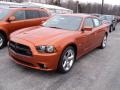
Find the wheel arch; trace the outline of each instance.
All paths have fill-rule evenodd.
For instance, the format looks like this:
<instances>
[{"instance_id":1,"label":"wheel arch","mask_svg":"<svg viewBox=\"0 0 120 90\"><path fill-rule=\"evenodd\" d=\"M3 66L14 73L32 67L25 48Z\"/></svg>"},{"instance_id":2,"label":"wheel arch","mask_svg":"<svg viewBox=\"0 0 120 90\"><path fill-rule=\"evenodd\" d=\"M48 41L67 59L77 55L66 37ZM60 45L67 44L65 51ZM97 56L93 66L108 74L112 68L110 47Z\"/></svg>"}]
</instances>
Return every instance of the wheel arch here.
<instances>
[{"instance_id":1,"label":"wheel arch","mask_svg":"<svg viewBox=\"0 0 120 90\"><path fill-rule=\"evenodd\" d=\"M0 29L0 33L6 37L5 39L8 40L8 36L6 32L4 30Z\"/></svg>"},{"instance_id":2,"label":"wheel arch","mask_svg":"<svg viewBox=\"0 0 120 90\"><path fill-rule=\"evenodd\" d=\"M77 51L78 49L76 44L72 42L64 46L63 51L62 49L62 53L66 48L70 46L74 48L76 56L77 56Z\"/></svg>"},{"instance_id":3,"label":"wheel arch","mask_svg":"<svg viewBox=\"0 0 120 90\"><path fill-rule=\"evenodd\" d=\"M58 72L63 73L67 73L63 71L61 71L60 67L61 69L60 65L61 67L61 59L60 61L61 57L62 54L66 48L71 46L72 47L74 48L76 56L77 54L77 47L75 43L70 43L66 45L65 45L63 49L62 50L61 54L60 55L60 59L59 59L56 69L57 67ZM75 59L76 61L76 58Z\"/></svg>"}]
</instances>

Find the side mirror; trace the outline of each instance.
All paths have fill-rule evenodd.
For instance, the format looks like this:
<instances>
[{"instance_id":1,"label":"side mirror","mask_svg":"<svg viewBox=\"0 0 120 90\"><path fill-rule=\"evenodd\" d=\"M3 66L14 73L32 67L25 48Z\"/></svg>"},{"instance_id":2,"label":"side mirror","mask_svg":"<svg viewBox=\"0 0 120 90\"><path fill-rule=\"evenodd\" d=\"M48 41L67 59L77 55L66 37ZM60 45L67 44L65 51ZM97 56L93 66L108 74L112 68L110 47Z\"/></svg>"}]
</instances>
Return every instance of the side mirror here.
<instances>
[{"instance_id":1,"label":"side mirror","mask_svg":"<svg viewBox=\"0 0 120 90\"><path fill-rule=\"evenodd\" d=\"M84 26L83 31L92 31L93 28L91 27L85 27Z\"/></svg>"},{"instance_id":2,"label":"side mirror","mask_svg":"<svg viewBox=\"0 0 120 90\"><path fill-rule=\"evenodd\" d=\"M112 20L113 23L117 22L115 21L117 20Z\"/></svg>"},{"instance_id":3,"label":"side mirror","mask_svg":"<svg viewBox=\"0 0 120 90\"><path fill-rule=\"evenodd\" d=\"M8 22L16 21L14 20L16 19L15 16L12 16L8 18Z\"/></svg>"}]
</instances>

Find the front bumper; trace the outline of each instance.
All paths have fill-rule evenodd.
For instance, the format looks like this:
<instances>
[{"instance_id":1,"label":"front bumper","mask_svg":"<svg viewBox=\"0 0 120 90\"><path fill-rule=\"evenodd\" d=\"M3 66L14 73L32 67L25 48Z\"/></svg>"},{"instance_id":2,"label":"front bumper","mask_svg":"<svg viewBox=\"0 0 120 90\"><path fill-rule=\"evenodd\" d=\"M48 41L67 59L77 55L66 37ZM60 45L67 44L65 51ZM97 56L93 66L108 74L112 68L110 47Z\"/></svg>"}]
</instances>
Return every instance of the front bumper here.
<instances>
[{"instance_id":1,"label":"front bumper","mask_svg":"<svg viewBox=\"0 0 120 90\"><path fill-rule=\"evenodd\" d=\"M8 47L8 49L10 57L12 57L12 60L18 64L28 67L35 69L49 71L56 70L57 68L57 67L59 60L59 56L61 56L57 53L50 53L52 54L44 53L40 53L36 51L38 50L36 50L34 45L31 43L27 41L22 41L24 40L16 39L18 40L13 40L11 41L17 42L21 44L25 44L30 47L30 48L32 52L32 56L21 55L21 54L15 52L15 51Z\"/></svg>"}]
</instances>

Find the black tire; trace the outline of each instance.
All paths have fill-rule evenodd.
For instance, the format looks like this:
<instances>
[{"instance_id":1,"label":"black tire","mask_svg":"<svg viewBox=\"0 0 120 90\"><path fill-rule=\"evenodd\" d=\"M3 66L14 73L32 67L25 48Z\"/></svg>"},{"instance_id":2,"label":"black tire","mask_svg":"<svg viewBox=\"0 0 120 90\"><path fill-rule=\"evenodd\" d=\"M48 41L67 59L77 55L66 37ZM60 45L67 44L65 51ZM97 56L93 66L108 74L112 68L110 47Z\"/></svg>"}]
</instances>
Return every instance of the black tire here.
<instances>
[{"instance_id":1,"label":"black tire","mask_svg":"<svg viewBox=\"0 0 120 90\"><path fill-rule=\"evenodd\" d=\"M113 23L112 27L113 25L113 31L115 31L116 25L116 23Z\"/></svg>"},{"instance_id":2,"label":"black tire","mask_svg":"<svg viewBox=\"0 0 120 90\"><path fill-rule=\"evenodd\" d=\"M105 35L100 46L100 49L104 49L107 45L107 35Z\"/></svg>"},{"instance_id":3,"label":"black tire","mask_svg":"<svg viewBox=\"0 0 120 90\"><path fill-rule=\"evenodd\" d=\"M109 32L112 32L113 30L113 26L110 26Z\"/></svg>"},{"instance_id":4,"label":"black tire","mask_svg":"<svg viewBox=\"0 0 120 90\"><path fill-rule=\"evenodd\" d=\"M60 58L58 65L57 71L60 73L66 73L70 71L73 66L73 65L75 61L76 56L75 51L76 50L72 47L70 46L66 48L63 52ZM74 58L73 63L69 70L65 70L63 66L63 63L65 63L64 57L68 50L72 50L74 53Z\"/></svg>"},{"instance_id":5,"label":"black tire","mask_svg":"<svg viewBox=\"0 0 120 90\"><path fill-rule=\"evenodd\" d=\"M113 27L113 31L115 31L115 27Z\"/></svg>"},{"instance_id":6,"label":"black tire","mask_svg":"<svg viewBox=\"0 0 120 90\"><path fill-rule=\"evenodd\" d=\"M4 48L7 44L7 42L6 37L2 34L0 32L0 39L1 41L0 45L0 49Z\"/></svg>"}]
</instances>

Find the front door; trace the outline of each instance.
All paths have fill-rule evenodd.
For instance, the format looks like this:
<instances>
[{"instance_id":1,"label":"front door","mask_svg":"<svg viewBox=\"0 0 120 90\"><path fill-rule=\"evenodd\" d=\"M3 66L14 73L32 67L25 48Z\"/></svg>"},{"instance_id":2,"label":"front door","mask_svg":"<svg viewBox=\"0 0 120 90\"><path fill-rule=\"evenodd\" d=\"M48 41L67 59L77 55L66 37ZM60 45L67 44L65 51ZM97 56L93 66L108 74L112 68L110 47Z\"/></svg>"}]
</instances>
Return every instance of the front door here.
<instances>
[{"instance_id":1,"label":"front door","mask_svg":"<svg viewBox=\"0 0 120 90\"><path fill-rule=\"evenodd\" d=\"M87 42L85 44L84 52L88 52L94 48L95 38L94 26L92 18L86 18L84 21L83 29L85 27L90 27L94 29L90 31L84 31L84 36L87 38Z\"/></svg>"},{"instance_id":2,"label":"front door","mask_svg":"<svg viewBox=\"0 0 120 90\"><path fill-rule=\"evenodd\" d=\"M16 20L15 18L15 21L8 22L6 26L6 29L9 30L9 34L10 33L14 31L19 29L24 28L26 27L25 20L25 11L23 10L18 10L20 11L16 11L10 16L15 16Z\"/></svg>"}]
</instances>

